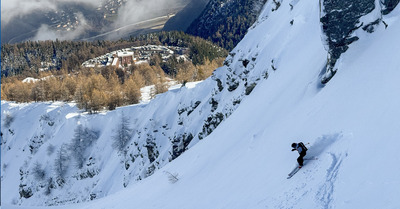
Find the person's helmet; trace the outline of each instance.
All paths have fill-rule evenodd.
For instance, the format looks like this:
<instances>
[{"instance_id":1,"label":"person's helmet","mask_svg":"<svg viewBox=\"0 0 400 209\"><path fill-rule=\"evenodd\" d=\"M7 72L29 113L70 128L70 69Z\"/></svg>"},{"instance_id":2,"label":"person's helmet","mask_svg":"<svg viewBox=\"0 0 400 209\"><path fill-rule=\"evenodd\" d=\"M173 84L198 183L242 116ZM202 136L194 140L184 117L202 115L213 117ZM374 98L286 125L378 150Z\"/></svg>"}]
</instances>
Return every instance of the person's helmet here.
<instances>
[{"instance_id":1,"label":"person's helmet","mask_svg":"<svg viewBox=\"0 0 400 209\"><path fill-rule=\"evenodd\" d=\"M292 143L291 147L292 145L292 148L296 148L297 144L296 143Z\"/></svg>"}]
</instances>

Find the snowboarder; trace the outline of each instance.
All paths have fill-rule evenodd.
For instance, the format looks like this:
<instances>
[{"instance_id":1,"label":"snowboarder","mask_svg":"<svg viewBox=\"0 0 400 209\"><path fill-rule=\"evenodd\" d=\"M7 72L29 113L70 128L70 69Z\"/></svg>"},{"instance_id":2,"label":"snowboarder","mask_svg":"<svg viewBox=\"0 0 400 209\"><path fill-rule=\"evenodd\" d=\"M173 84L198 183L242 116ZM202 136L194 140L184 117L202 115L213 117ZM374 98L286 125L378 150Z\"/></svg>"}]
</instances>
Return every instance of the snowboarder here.
<instances>
[{"instance_id":1,"label":"snowboarder","mask_svg":"<svg viewBox=\"0 0 400 209\"><path fill-rule=\"evenodd\" d=\"M291 145L293 149L291 150L293 151L297 150L300 156L297 159L298 164L300 169L303 165L304 160L303 158L306 154L307 149L305 145L301 142L299 143L292 143L292 145Z\"/></svg>"}]
</instances>

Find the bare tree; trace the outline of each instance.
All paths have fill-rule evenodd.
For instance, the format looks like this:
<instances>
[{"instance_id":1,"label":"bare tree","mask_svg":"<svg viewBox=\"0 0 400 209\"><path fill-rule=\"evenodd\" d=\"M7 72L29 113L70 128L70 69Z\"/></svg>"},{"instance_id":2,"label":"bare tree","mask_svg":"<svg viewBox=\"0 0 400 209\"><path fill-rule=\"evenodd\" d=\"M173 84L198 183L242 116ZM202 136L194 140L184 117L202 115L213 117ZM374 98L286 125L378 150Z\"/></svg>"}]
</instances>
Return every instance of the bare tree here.
<instances>
[{"instance_id":1,"label":"bare tree","mask_svg":"<svg viewBox=\"0 0 400 209\"><path fill-rule=\"evenodd\" d=\"M168 180L172 183L175 183L179 180L178 175L180 174L176 173L172 173L168 171L164 171L164 173L168 176Z\"/></svg>"}]
</instances>

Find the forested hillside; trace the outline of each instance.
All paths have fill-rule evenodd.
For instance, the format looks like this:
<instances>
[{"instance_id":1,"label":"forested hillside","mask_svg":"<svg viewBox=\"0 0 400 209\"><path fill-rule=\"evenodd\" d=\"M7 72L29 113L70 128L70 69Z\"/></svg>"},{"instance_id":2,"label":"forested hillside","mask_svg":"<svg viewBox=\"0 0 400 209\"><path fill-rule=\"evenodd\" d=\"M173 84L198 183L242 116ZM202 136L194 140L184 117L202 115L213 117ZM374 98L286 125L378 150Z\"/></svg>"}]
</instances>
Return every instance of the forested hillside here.
<instances>
[{"instance_id":1,"label":"forested hillside","mask_svg":"<svg viewBox=\"0 0 400 209\"><path fill-rule=\"evenodd\" d=\"M186 32L193 35L199 36L208 40L210 40L231 51L244 36L251 25L256 21L261 10L266 1L267 0L250 0L246 1L238 0L210 0L208 4L201 14L189 27ZM280 6L280 2L276 2L276 7Z\"/></svg>"},{"instance_id":2,"label":"forested hillside","mask_svg":"<svg viewBox=\"0 0 400 209\"><path fill-rule=\"evenodd\" d=\"M1 96L2 100L21 102L42 101L77 101L78 107L91 112L95 112L105 109L112 110L119 106L139 103L140 99L140 88L151 85L155 85L155 94L167 91L167 77L175 80L180 83L203 80L210 76L217 67L222 66L223 60L227 56L227 51L214 45L208 41L179 32L162 32L133 37L129 40L123 40L115 42L109 41L84 42L62 41L28 42L11 45L5 45L2 49L2 73ZM88 59L101 55L113 50L134 46L140 46L149 44L164 45L185 47L189 49L189 60L183 60L171 57L164 62L159 56L153 55L147 64L133 65L126 69L122 69L110 66L105 67L91 68L82 67L81 64ZM32 82L23 79L31 77Z\"/></svg>"},{"instance_id":3,"label":"forested hillside","mask_svg":"<svg viewBox=\"0 0 400 209\"><path fill-rule=\"evenodd\" d=\"M18 75L22 75L22 77L35 77L41 69L67 70L69 72L79 69L82 63L87 60L118 49L135 46L141 46L150 44L155 45L164 45L186 47L191 50L190 57L193 61L193 65L203 64L206 59L211 61L219 57L226 57L227 51L213 45L212 43L196 37L191 36L182 32L160 32L158 33L153 33L130 38L126 40L112 41L96 41L92 42L72 41L32 41L16 44L8 44L2 45L1 52L1 77L6 77Z\"/></svg>"}]
</instances>

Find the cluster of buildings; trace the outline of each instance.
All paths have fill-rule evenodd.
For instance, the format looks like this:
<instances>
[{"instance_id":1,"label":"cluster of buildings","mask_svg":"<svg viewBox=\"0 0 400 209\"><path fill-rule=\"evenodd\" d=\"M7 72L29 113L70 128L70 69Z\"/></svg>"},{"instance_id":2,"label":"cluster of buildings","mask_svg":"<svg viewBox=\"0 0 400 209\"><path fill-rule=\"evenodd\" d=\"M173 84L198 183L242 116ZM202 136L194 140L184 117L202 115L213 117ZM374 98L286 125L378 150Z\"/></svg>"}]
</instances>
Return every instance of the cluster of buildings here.
<instances>
[{"instance_id":1,"label":"cluster of buildings","mask_svg":"<svg viewBox=\"0 0 400 209\"><path fill-rule=\"evenodd\" d=\"M99 67L112 66L118 68L126 68L134 64L140 64L146 62L148 62L153 55L159 54L164 62L172 56L179 57L183 59L187 59L185 54L187 54L187 48L167 46L147 45L148 46L133 47L111 52L101 56L84 62L81 66L88 67Z\"/></svg>"},{"instance_id":2,"label":"cluster of buildings","mask_svg":"<svg viewBox=\"0 0 400 209\"><path fill-rule=\"evenodd\" d=\"M68 12L61 9L60 11L55 11L55 14L49 13L45 14L51 21L53 26L51 28L58 32L72 31L79 27L80 22L77 14L72 14Z\"/></svg>"},{"instance_id":3,"label":"cluster of buildings","mask_svg":"<svg viewBox=\"0 0 400 209\"><path fill-rule=\"evenodd\" d=\"M106 0L102 1L98 1L98 6L95 11L88 9L83 5L76 4L72 7L67 4L62 4L58 5L56 11L46 12L44 14L51 22L50 26L52 30L54 30L60 33L62 32L75 30L82 24L82 20L83 16L87 16L89 13L93 18L98 19L94 22L102 21L115 17L119 8L126 4L127 0ZM81 13L84 15L77 15Z\"/></svg>"},{"instance_id":4,"label":"cluster of buildings","mask_svg":"<svg viewBox=\"0 0 400 209\"><path fill-rule=\"evenodd\" d=\"M102 5L100 5L97 9L97 11L102 12L103 12L103 18L105 19L109 17L114 16L116 15L117 11L121 6L127 2L127 0L105 0L107 1L102 1Z\"/></svg>"}]
</instances>

